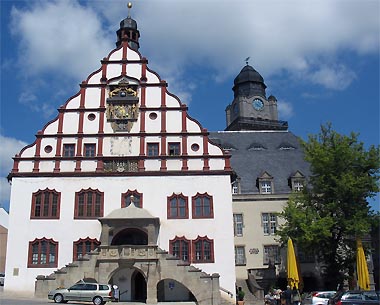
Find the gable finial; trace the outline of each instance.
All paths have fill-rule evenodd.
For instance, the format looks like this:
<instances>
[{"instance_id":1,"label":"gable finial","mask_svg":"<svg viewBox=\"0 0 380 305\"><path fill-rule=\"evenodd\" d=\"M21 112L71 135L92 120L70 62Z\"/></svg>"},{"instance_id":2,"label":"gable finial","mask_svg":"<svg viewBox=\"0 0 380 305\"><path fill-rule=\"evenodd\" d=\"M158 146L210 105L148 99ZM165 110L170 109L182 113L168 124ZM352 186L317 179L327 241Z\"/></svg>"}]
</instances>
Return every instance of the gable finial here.
<instances>
[{"instance_id":1,"label":"gable finial","mask_svg":"<svg viewBox=\"0 0 380 305\"><path fill-rule=\"evenodd\" d=\"M250 58L250 57L247 57L245 60L246 64L247 66Z\"/></svg>"},{"instance_id":2,"label":"gable finial","mask_svg":"<svg viewBox=\"0 0 380 305\"><path fill-rule=\"evenodd\" d=\"M129 1L127 5L128 9L128 18L131 18L130 12L132 7L132 3L130 2Z\"/></svg>"}]
</instances>

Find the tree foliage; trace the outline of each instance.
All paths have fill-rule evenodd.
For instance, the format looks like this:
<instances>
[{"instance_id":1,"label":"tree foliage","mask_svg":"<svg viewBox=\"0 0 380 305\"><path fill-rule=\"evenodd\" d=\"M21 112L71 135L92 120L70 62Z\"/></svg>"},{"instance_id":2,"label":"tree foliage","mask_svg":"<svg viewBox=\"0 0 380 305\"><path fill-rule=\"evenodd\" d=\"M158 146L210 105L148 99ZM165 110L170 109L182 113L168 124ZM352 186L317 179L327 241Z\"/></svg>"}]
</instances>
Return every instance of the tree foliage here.
<instances>
[{"instance_id":1,"label":"tree foliage","mask_svg":"<svg viewBox=\"0 0 380 305\"><path fill-rule=\"evenodd\" d=\"M307 184L303 191L292 195L280 216L287 222L277 231L283 243L291 236L299 249L306 253L312 253L317 255L319 261L324 263L324 272L326 288L335 289L347 274L352 274L354 266L356 249L355 238L361 238L370 232L373 213L366 199L376 195L379 190L379 147L372 146L366 149L363 143L358 141L358 134L352 133L348 136L338 134L332 128L330 123L321 127L319 135L310 135L307 141L301 141L305 156L305 160L310 163L311 175Z\"/></svg>"}]
</instances>

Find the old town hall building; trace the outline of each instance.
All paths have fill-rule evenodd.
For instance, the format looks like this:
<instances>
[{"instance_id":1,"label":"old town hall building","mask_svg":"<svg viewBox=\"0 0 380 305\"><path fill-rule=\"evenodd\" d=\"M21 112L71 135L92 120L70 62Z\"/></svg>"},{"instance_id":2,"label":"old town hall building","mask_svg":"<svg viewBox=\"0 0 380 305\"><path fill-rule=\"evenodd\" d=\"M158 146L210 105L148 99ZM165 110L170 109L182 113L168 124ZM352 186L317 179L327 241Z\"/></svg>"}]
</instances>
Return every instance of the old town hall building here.
<instances>
[{"instance_id":1,"label":"old town hall building","mask_svg":"<svg viewBox=\"0 0 380 305\"><path fill-rule=\"evenodd\" d=\"M80 91L59 108L57 117L38 131L35 142L25 147L14 158L14 165L9 177L12 181L6 273L6 291L29 292L45 297L48 290L61 286L68 286L84 278L119 285L121 301L140 301L152 304L162 301L190 300L203 304L234 304L235 284L255 292L260 291L284 271L282 252L274 237L279 224L278 215L292 191L301 190L309 172L296 136L289 132L287 122L278 120L277 101L274 96L266 96L266 86L261 75L247 64L235 79L233 88L234 99L226 109L227 126L225 131L209 132L187 114L187 106L167 90L167 83L148 67L148 60L139 53L139 34L136 21L129 17L121 21L117 36L116 48L101 60L101 67L80 84Z\"/></svg>"}]
</instances>

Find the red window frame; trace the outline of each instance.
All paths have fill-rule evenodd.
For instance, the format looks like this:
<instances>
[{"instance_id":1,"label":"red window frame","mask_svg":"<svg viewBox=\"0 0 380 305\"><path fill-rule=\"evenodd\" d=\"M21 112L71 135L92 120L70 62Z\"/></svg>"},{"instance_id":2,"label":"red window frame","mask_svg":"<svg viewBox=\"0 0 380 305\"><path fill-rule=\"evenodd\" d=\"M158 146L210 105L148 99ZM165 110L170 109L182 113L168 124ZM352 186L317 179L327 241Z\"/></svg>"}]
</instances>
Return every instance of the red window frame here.
<instances>
[{"instance_id":1,"label":"red window frame","mask_svg":"<svg viewBox=\"0 0 380 305\"><path fill-rule=\"evenodd\" d=\"M142 208L143 206L143 194L138 192L137 190L132 190L134 191L128 190L127 192L122 194L121 203L121 208L124 208L130 205L130 200L132 195L136 199L138 200L134 201L136 207Z\"/></svg>"},{"instance_id":2,"label":"red window frame","mask_svg":"<svg viewBox=\"0 0 380 305\"><path fill-rule=\"evenodd\" d=\"M191 259L191 241L185 238L184 236L180 237L176 236L174 239L169 241L169 253L185 262L186 262L190 263Z\"/></svg>"},{"instance_id":3,"label":"red window frame","mask_svg":"<svg viewBox=\"0 0 380 305\"><path fill-rule=\"evenodd\" d=\"M29 242L28 263L28 268L57 268L58 264L58 243L52 239L48 239L44 237L44 238L40 239L36 239Z\"/></svg>"},{"instance_id":4,"label":"red window frame","mask_svg":"<svg viewBox=\"0 0 380 305\"><path fill-rule=\"evenodd\" d=\"M168 145L168 152L169 156L180 156L181 154L181 147L180 142L169 142Z\"/></svg>"},{"instance_id":5,"label":"red window frame","mask_svg":"<svg viewBox=\"0 0 380 305\"><path fill-rule=\"evenodd\" d=\"M192 217L193 219L206 218L214 218L213 211L213 197L210 195L206 193L201 194L197 193L196 195L192 197Z\"/></svg>"},{"instance_id":6,"label":"red window frame","mask_svg":"<svg viewBox=\"0 0 380 305\"><path fill-rule=\"evenodd\" d=\"M32 219L60 219L60 205L61 193L53 189L53 190L47 188L43 190L39 190L32 194L31 214L30 217Z\"/></svg>"},{"instance_id":7,"label":"red window frame","mask_svg":"<svg viewBox=\"0 0 380 305\"><path fill-rule=\"evenodd\" d=\"M178 194L174 194L167 198L167 218L170 219L188 219L189 217L188 202L188 197L184 196L182 193ZM184 215L181 216L181 210L184 209Z\"/></svg>"},{"instance_id":8,"label":"red window frame","mask_svg":"<svg viewBox=\"0 0 380 305\"><path fill-rule=\"evenodd\" d=\"M147 143L147 156L159 156L159 143Z\"/></svg>"},{"instance_id":9,"label":"red window frame","mask_svg":"<svg viewBox=\"0 0 380 305\"><path fill-rule=\"evenodd\" d=\"M86 190L82 189L81 191L75 193L75 200L74 219L96 219L103 216L104 208L104 193L96 189L96 191L90 188Z\"/></svg>"},{"instance_id":10,"label":"red window frame","mask_svg":"<svg viewBox=\"0 0 380 305\"><path fill-rule=\"evenodd\" d=\"M84 146L84 150L83 155L86 157L95 157L96 155L96 144L92 143L85 143Z\"/></svg>"},{"instance_id":11,"label":"red window frame","mask_svg":"<svg viewBox=\"0 0 380 305\"><path fill-rule=\"evenodd\" d=\"M74 157L75 155L75 144L63 144L63 157Z\"/></svg>"},{"instance_id":12,"label":"red window frame","mask_svg":"<svg viewBox=\"0 0 380 305\"><path fill-rule=\"evenodd\" d=\"M193 260L191 261L194 263L213 263L214 261L214 242L206 236L202 237L198 236L197 239L193 240L192 243Z\"/></svg>"},{"instance_id":13,"label":"red window frame","mask_svg":"<svg viewBox=\"0 0 380 305\"><path fill-rule=\"evenodd\" d=\"M81 258L86 254L94 250L98 247L99 247L101 243L96 239L92 239L88 237L84 239L80 238L79 240L73 242L73 261L77 260Z\"/></svg>"}]
</instances>

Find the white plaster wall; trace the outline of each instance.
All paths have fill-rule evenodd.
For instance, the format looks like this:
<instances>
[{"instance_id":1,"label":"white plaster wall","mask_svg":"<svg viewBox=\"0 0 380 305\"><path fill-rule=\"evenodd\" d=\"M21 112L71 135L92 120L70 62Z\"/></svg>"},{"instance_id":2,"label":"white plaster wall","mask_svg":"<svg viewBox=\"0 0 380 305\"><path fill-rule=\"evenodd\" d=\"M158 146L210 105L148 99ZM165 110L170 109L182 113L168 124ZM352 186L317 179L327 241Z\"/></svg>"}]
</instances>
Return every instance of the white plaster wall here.
<instances>
[{"instance_id":1,"label":"white plaster wall","mask_svg":"<svg viewBox=\"0 0 380 305\"><path fill-rule=\"evenodd\" d=\"M172 96L166 93L166 105L169 107L179 107L180 105L179 101Z\"/></svg>"},{"instance_id":2,"label":"white plaster wall","mask_svg":"<svg viewBox=\"0 0 380 305\"><path fill-rule=\"evenodd\" d=\"M122 70L122 64L108 64L107 67L107 78L110 79L121 76ZM114 59L117 60L119 59Z\"/></svg>"},{"instance_id":3,"label":"white plaster wall","mask_svg":"<svg viewBox=\"0 0 380 305\"><path fill-rule=\"evenodd\" d=\"M150 111L146 112L146 121L145 119L146 125L146 131L147 133L152 132L159 132L161 127L161 113L157 111ZM155 119L150 119L149 116L151 113L155 113L157 114L157 118Z\"/></svg>"},{"instance_id":4,"label":"white plaster wall","mask_svg":"<svg viewBox=\"0 0 380 305\"><path fill-rule=\"evenodd\" d=\"M199 132L200 130L200 126L192 120L191 121L188 117L187 120L187 130L190 132Z\"/></svg>"},{"instance_id":5,"label":"white plaster wall","mask_svg":"<svg viewBox=\"0 0 380 305\"><path fill-rule=\"evenodd\" d=\"M188 169L191 170L202 170L203 168L203 162L199 162L199 159L193 160L195 159L188 159Z\"/></svg>"},{"instance_id":6,"label":"white plaster wall","mask_svg":"<svg viewBox=\"0 0 380 305\"><path fill-rule=\"evenodd\" d=\"M181 132L182 128L182 116L181 112L177 111L167 111L166 114L166 128L167 132Z\"/></svg>"},{"instance_id":7,"label":"white plaster wall","mask_svg":"<svg viewBox=\"0 0 380 305\"><path fill-rule=\"evenodd\" d=\"M135 51L129 48L127 50L127 60L140 60L140 55Z\"/></svg>"},{"instance_id":8,"label":"white plaster wall","mask_svg":"<svg viewBox=\"0 0 380 305\"><path fill-rule=\"evenodd\" d=\"M141 77L141 64L128 64L126 68L126 72L129 77L131 77L135 78L139 80Z\"/></svg>"},{"instance_id":9,"label":"white plaster wall","mask_svg":"<svg viewBox=\"0 0 380 305\"><path fill-rule=\"evenodd\" d=\"M82 172L91 171L95 172L97 167L97 161L83 161L82 160L81 165Z\"/></svg>"},{"instance_id":10,"label":"white plaster wall","mask_svg":"<svg viewBox=\"0 0 380 305\"><path fill-rule=\"evenodd\" d=\"M58 268L72 261L72 242L81 238L89 237L99 239L100 231L100 223L96 220L73 220L75 192L89 188L98 189L104 193L104 212L105 216L115 209L120 208L121 194L129 189L144 193L143 205L152 215L161 219L161 226L158 244L164 249L169 250L168 241L176 236L184 235L189 239L194 239L198 236L207 236L214 240L215 264L204 264L200 266L204 271L210 273L217 272L221 274L220 284L224 288L234 292L235 276L231 194L229 190L229 176L168 176L166 177L100 177L92 178L88 177L62 178L13 178L13 184L11 194L11 211L9 229L9 239L6 270L7 274L6 290L33 291L35 278L39 274L48 275L56 269L36 268L27 268L28 244L36 238L52 238L59 243ZM166 210L167 198L174 193L180 192L189 197L189 204L191 204L191 196L206 192L213 196L214 210L215 219L195 219L179 220L167 220ZM47 187L61 192L61 212L59 220L30 220L30 213L32 193ZM13 268L20 268L19 276L13 276Z\"/></svg>"},{"instance_id":11,"label":"white plaster wall","mask_svg":"<svg viewBox=\"0 0 380 305\"><path fill-rule=\"evenodd\" d=\"M100 71L96 73L92 76L91 77L88 81L88 84L96 84L100 83L100 80L102 76L102 72L100 69Z\"/></svg>"},{"instance_id":12,"label":"white plaster wall","mask_svg":"<svg viewBox=\"0 0 380 305\"><path fill-rule=\"evenodd\" d=\"M36 146L35 144L30 147L24 150L22 154L22 157L34 157L35 153ZM21 161L20 164L22 163Z\"/></svg>"},{"instance_id":13,"label":"white plaster wall","mask_svg":"<svg viewBox=\"0 0 380 305\"><path fill-rule=\"evenodd\" d=\"M56 134L58 130L58 119L48 125L44 131L44 134Z\"/></svg>"},{"instance_id":14,"label":"white plaster wall","mask_svg":"<svg viewBox=\"0 0 380 305\"><path fill-rule=\"evenodd\" d=\"M75 113L69 112L70 113L65 113L63 121L63 133L66 134L75 134L78 132L79 120L79 113Z\"/></svg>"},{"instance_id":15,"label":"white plaster wall","mask_svg":"<svg viewBox=\"0 0 380 305\"><path fill-rule=\"evenodd\" d=\"M53 172L55 166L55 162L53 161L41 161L39 165L39 171L42 172Z\"/></svg>"},{"instance_id":16,"label":"white plaster wall","mask_svg":"<svg viewBox=\"0 0 380 305\"><path fill-rule=\"evenodd\" d=\"M161 162L158 160L145 160L145 170L148 171L159 171L160 169Z\"/></svg>"},{"instance_id":17,"label":"white plaster wall","mask_svg":"<svg viewBox=\"0 0 380 305\"><path fill-rule=\"evenodd\" d=\"M40 153L41 157L51 157L55 156L56 148L56 138L42 138L41 141L41 148ZM47 145L49 145L52 147L52 151L50 153L46 153L45 150L44 150Z\"/></svg>"},{"instance_id":18,"label":"white plaster wall","mask_svg":"<svg viewBox=\"0 0 380 305\"><path fill-rule=\"evenodd\" d=\"M22 161L24 162L20 162L18 167L20 172L32 172L33 168L34 162L30 161Z\"/></svg>"},{"instance_id":19,"label":"white plaster wall","mask_svg":"<svg viewBox=\"0 0 380 305\"><path fill-rule=\"evenodd\" d=\"M86 88L85 95L85 107L88 108L98 108L100 104L100 100L101 90L100 88ZM99 83L98 81L97 83Z\"/></svg>"},{"instance_id":20,"label":"white plaster wall","mask_svg":"<svg viewBox=\"0 0 380 305\"><path fill-rule=\"evenodd\" d=\"M74 172L76 163L74 162L76 161L67 161L65 160L60 162L60 171L63 172Z\"/></svg>"},{"instance_id":21,"label":"white plaster wall","mask_svg":"<svg viewBox=\"0 0 380 305\"><path fill-rule=\"evenodd\" d=\"M98 112L85 112L84 116L83 127L83 132L86 134L94 134L98 132L99 126L99 121L100 113ZM90 114L94 114L95 115L95 119L92 121L88 119L88 115ZM99 106L98 104L97 108Z\"/></svg>"},{"instance_id":22,"label":"white plaster wall","mask_svg":"<svg viewBox=\"0 0 380 305\"><path fill-rule=\"evenodd\" d=\"M147 70L146 72L147 82L148 83L159 83L160 81L158 77L154 74L151 72Z\"/></svg>"},{"instance_id":23,"label":"white plaster wall","mask_svg":"<svg viewBox=\"0 0 380 305\"><path fill-rule=\"evenodd\" d=\"M110 57L109 56L109 60L121 60L122 58L123 50L121 47L120 49L112 53Z\"/></svg>"},{"instance_id":24,"label":"white plaster wall","mask_svg":"<svg viewBox=\"0 0 380 305\"><path fill-rule=\"evenodd\" d=\"M66 109L75 109L79 108L80 104L80 95L77 96L70 100L66 106ZM56 133L56 130L55 130L51 133Z\"/></svg>"},{"instance_id":25,"label":"white plaster wall","mask_svg":"<svg viewBox=\"0 0 380 305\"><path fill-rule=\"evenodd\" d=\"M157 87L147 87L146 92L146 106L149 107L160 107L161 103L161 88Z\"/></svg>"}]
</instances>

